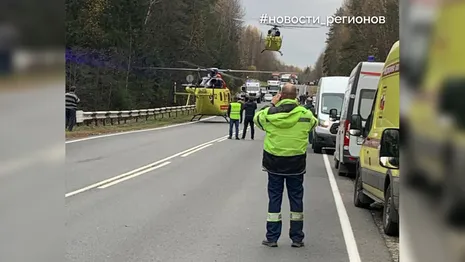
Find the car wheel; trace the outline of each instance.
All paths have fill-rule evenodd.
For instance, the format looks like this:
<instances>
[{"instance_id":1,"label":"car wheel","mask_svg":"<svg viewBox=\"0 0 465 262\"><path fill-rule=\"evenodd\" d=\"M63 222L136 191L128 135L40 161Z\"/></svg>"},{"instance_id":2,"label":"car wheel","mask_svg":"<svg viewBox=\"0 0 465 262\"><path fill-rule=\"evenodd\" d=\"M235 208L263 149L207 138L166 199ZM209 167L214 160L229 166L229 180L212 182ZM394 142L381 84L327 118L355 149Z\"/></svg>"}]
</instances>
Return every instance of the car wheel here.
<instances>
[{"instance_id":1,"label":"car wheel","mask_svg":"<svg viewBox=\"0 0 465 262\"><path fill-rule=\"evenodd\" d=\"M336 158L334 155L334 168L337 169L339 168L340 163Z\"/></svg>"},{"instance_id":2,"label":"car wheel","mask_svg":"<svg viewBox=\"0 0 465 262\"><path fill-rule=\"evenodd\" d=\"M313 145L313 149L314 153L321 154L322 152L322 147L316 144L311 144Z\"/></svg>"},{"instance_id":3,"label":"car wheel","mask_svg":"<svg viewBox=\"0 0 465 262\"><path fill-rule=\"evenodd\" d=\"M339 177L340 176L347 176L348 172L347 174L347 168L343 163L339 163L337 171Z\"/></svg>"},{"instance_id":4,"label":"car wheel","mask_svg":"<svg viewBox=\"0 0 465 262\"><path fill-rule=\"evenodd\" d=\"M398 221L398 214L395 208L393 196L392 197L391 185L389 185L385 193L385 200L383 214L383 229L385 233L386 234L390 236L398 236L399 232L399 226L398 222L394 222L394 221Z\"/></svg>"},{"instance_id":5,"label":"car wheel","mask_svg":"<svg viewBox=\"0 0 465 262\"><path fill-rule=\"evenodd\" d=\"M363 187L361 174L359 168L360 167L357 167L356 172L354 184L354 194L353 201L355 206L361 208L368 208L374 201L372 200L367 196L363 193Z\"/></svg>"}]
</instances>

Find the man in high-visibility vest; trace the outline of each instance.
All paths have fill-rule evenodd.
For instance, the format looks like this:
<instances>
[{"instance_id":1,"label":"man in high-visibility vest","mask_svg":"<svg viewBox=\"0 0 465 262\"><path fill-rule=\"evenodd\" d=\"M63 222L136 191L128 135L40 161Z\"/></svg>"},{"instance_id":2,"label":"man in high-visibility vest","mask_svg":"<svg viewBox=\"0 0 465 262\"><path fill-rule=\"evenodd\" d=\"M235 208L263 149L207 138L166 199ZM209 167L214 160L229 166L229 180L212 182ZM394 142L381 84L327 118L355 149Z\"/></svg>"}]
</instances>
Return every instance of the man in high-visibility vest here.
<instances>
[{"instance_id":1,"label":"man in high-visibility vest","mask_svg":"<svg viewBox=\"0 0 465 262\"><path fill-rule=\"evenodd\" d=\"M239 122L242 122L242 104L237 101L239 100L235 97L233 101L229 105L227 113L230 120L229 132L229 136L228 139L232 139L233 129L233 125L235 128L235 136L236 140L240 140L239 137Z\"/></svg>"},{"instance_id":2,"label":"man in high-visibility vest","mask_svg":"<svg viewBox=\"0 0 465 262\"><path fill-rule=\"evenodd\" d=\"M309 134L316 125L318 121L314 116L311 111L300 105L296 99L297 95L297 91L294 85L287 83L283 88L281 93L276 95L273 99L270 107L262 109L255 114L254 121L258 128L266 132L262 163L264 170L268 172L268 192L269 198L266 239L261 244L271 247L277 247L277 243L280 236L282 227L281 214L281 206L284 187L285 182L290 202L290 227L289 236L292 241L292 247L300 247L304 246L303 219L303 200L304 190L303 186L304 176L306 172L306 153L309 142L308 139Z\"/></svg>"}]
</instances>

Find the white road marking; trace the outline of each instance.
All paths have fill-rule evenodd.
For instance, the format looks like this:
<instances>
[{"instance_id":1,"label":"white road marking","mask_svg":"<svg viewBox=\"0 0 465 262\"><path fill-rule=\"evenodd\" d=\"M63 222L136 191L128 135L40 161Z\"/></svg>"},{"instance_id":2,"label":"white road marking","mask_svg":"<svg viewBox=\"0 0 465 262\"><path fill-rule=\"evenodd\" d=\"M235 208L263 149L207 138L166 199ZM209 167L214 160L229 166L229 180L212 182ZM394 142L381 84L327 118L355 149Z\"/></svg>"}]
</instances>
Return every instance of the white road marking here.
<instances>
[{"instance_id":1,"label":"white road marking","mask_svg":"<svg viewBox=\"0 0 465 262\"><path fill-rule=\"evenodd\" d=\"M171 128L188 125L192 124L197 123L200 121L204 121L212 119L216 117L217 116L212 116L198 121L182 123L160 127L148 129L144 129L131 131L114 133L110 134L101 135L97 136L93 136L79 139L71 140L64 142L67 144L79 142L86 141L94 139L109 137L121 135L132 134L137 133L154 131L158 130Z\"/></svg>"},{"instance_id":2,"label":"white road marking","mask_svg":"<svg viewBox=\"0 0 465 262\"><path fill-rule=\"evenodd\" d=\"M182 155L180 156L182 157L186 157L192 154L208 147L214 145L212 144L208 144L206 145L205 145L189 152Z\"/></svg>"},{"instance_id":3,"label":"white road marking","mask_svg":"<svg viewBox=\"0 0 465 262\"><path fill-rule=\"evenodd\" d=\"M128 176L122 178L104 185L103 185L97 188L101 189L104 189L122 182L136 177L141 175L147 173L165 166L170 164L172 162L165 162L161 164L151 168L144 170Z\"/></svg>"},{"instance_id":4,"label":"white road marking","mask_svg":"<svg viewBox=\"0 0 465 262\"><path fill-rule=\"evenodd\" d=\"M349 262L361 262L361 258L358 249L354 234L350 222L350 220L343 202L342 197L338 188L337 183L330 164L328 157L324 153L323 158L326 170L329 180L335 202L337 211L339 218L345 242L349 257Z\"/></svg>"},{"instance_id":5,"label":"white road marking","mask_svg":"<svg viewBox=\"0 0 465 262\"><path fill-rule=\"evenodd\" d=\"M228 139L227 137L225 138L221 139L215 142L219 142L217 143L222 142Z\"/></svg>"},{"instance_id":6,"label":"white road marking","mask_svg":"<svg viewBox=\"0 0 465 262\"><path fill-rule=\"evenodd\" d=\"M165 158L149 164L117 176L101 181L80 189L74 191L66 194L65 197L69 197L89 190L103 185L130 175L137 172L153 167L159 164L167 161L187 153L188 152L196 149L205 145L213 143L217 141L226 137L228 136L223 136L216 139L207 142L188 149Z\"/></svg>"}]
</instances>

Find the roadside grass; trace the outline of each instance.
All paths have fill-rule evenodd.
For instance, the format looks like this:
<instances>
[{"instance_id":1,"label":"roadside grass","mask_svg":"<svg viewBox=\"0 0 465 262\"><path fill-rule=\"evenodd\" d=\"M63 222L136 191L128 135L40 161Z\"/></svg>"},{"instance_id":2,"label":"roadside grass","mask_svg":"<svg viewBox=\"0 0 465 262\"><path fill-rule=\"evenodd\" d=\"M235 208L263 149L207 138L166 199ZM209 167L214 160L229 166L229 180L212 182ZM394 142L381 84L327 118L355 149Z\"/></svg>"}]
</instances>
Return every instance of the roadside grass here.
<instances>
[{"instance_id":1,"label":"roadside grass","mask_svg":"<svg viewBox=\"0 0 465 262\"><path fill-rule=\"evenodd\" d=\"M133 131L137 130L148 129L182 123L189 122L193 115L192 114L188 115L180 115L176 117L155 119L140 119L136 122L135 120L128 120L127 123L118 124L110 125L108 122L105 126L100 123L97 127L93 122L90 126L83 125L75 127L72 132L66 131L66 140L82 138L99 135L122 132L129 131Z\"/></svg>"}]
</instances>

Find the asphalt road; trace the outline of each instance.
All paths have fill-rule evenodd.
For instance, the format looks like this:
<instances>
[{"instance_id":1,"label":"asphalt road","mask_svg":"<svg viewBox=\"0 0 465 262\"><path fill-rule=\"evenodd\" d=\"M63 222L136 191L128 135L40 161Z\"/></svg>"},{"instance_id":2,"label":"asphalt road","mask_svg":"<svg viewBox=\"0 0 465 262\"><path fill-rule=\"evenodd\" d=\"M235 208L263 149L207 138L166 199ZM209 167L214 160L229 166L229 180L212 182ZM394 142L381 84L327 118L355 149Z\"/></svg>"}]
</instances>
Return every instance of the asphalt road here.
<instances>
[{"instance_id":1,"label":"asphalt road","mask_svg":"<svg viewBox=\"0 0 465 262\"><path fill-rule=\"evenodd\" d=\"M63 186L64 174L63 166L65 149L64 140L64 109L63 93L64 73L61 79L36 79L33 86L24 86L19 83L14 83L5 87L4 82L0 83L0 227L0 261L28 261L47 262L64 261L57 250L63 250L63 237L60 238L60 233L64 232L63 221L63 213L64 199L59 197L66 193Z\"/></svg>"},{"instance_id":2,"label":"asphalt road","mask_svg":"<svg viewBox=\"0 0 465 262\"><path fill-rule=\"evenodd\" d=\"M392 261L390 251L370 211L356 208L352 204L353 181L335 176L335 183L331 185L332 173L327 170L323 155L308 154L308 172L305 178L305 218L306 248L292 249L287 235L289 222L289 207L286 194L283 203L283 231L278 248L267 248L260 244L264 237L267 211L267 176L261 169L261 157L263 146L264 133L258 130L254 142L249 139L239 141L226 139L228 127L219 117L216 124L203 122L152 131L118 135L66 144L66 208L67 212L66 223L67 236L66 251L66 261L132 262L157 261L200 261L204 262L237 261L306 261L319 262ZM331 161L333 156L326 156Z\"/></svg>"}]
</instances>

